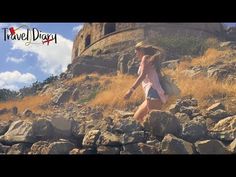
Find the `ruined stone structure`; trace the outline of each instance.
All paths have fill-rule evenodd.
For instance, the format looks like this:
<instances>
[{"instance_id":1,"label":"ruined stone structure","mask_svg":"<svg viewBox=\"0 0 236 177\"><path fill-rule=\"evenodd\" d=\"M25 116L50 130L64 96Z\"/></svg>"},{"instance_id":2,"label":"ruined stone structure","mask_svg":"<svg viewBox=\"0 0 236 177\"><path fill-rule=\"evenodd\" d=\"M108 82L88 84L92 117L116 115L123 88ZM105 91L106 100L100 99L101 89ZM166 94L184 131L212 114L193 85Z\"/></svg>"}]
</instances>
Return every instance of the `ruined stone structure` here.
<instances>
[{"instance_id":1,"label":"ruined stone structure","mask_svg":"<svg viewBox=\"0 0 236 177\"><path fill-rule=\"evenodd\" d=\"M105 49L109 47L124 48L129 45L134 45L138 41L148 39L153 37L153 36L174 34L179 35L183 34L188 35L199 37L218 37L220 38L224 36L224 29L222 23L85 23L82 29L78 33L74 41L72 53L72 63L78 56L93 55L94 53L98 53Z\"/></svg>"}]
</instances>

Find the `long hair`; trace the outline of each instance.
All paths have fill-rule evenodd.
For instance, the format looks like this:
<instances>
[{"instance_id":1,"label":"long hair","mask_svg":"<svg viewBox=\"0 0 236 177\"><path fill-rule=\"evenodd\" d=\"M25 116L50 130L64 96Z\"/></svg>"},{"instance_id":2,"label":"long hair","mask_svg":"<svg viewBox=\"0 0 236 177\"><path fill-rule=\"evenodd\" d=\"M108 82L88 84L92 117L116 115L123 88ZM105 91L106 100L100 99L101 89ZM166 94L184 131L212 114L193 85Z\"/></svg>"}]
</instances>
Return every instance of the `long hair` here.
<instances>
[{"instance_id":1,"label":"long hair","mask_svg":"<svg viewBox=\"0 0 236 177\"><path fill-rule=\"evenodd\" d=\"M143 42L139 42L141 43L138 43L135 47L136 50L140 50L145 55L150 56L149 59L150 64L154 66L155 67L157 72L159 73L157 74L161 74L161 62L165 60L166 54L165 55L165 50L159 47L150 45L147 45Z\"/></svg>"}]
</instances>

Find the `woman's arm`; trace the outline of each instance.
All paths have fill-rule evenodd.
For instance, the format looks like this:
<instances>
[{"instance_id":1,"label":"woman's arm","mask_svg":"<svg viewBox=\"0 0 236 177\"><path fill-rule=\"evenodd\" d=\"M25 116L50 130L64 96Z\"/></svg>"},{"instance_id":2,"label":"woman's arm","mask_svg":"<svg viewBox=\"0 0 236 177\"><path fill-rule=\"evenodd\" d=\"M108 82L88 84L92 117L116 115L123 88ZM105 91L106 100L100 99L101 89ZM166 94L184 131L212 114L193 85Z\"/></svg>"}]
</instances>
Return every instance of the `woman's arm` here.
<instances>
[{"instance_id":1,"label":"woman's arm","mask_svg":"<svg viewBox=\"0 0 236 177\"><path fill-rule=\"evenodd\" d=\"M124 98L127 99L130 97L133 92L139 85L144 79L146 76L148 63L147 60L147 56L143 57L143 58L140 65L141 67L141 73L138 78L137 78L135 82L125 95Z\"/></svg>"}]
</instances>

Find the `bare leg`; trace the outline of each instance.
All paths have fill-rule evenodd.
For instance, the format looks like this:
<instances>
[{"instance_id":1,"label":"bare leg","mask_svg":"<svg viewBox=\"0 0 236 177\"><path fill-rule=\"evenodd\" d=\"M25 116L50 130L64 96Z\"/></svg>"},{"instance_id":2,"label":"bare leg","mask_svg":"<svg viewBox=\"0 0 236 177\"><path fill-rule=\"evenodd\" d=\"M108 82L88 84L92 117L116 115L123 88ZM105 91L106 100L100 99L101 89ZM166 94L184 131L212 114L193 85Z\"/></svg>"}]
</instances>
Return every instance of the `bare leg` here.
<instances>
[{"instance_id":1,"label":"bare leg","mask_svg":"<svg viewBox=\"0 0 236 177\"><path fill-rule=\"evenodd\" d=\"M134 115L134 119L135 119L140 122L142 122L144 118L144 117L148 112L147 104L147 100L145 100L139 107L137 111L136 111Z\"/></svg>"}]
</instances>

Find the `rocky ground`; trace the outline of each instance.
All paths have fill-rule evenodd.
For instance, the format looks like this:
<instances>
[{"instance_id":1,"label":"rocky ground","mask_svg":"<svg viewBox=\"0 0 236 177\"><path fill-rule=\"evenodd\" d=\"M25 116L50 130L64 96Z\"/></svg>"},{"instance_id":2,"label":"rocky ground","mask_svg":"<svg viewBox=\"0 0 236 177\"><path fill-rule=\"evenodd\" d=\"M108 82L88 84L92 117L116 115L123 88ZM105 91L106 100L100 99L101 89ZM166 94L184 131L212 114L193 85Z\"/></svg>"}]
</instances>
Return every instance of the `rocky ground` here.
<instances>
[{"instance_id":1,"label":"rocky ground","mask_svg":"<svg viewBox=\"0 0 236 177\"><path fill-rule=\"evenodd\" d=\"M54 106L54 113L46 116L40 115L35 115L32 111L27 110L22 113L18 113L16 108L11 110L14 117L15 115L15 121L6 121L0 123L0 153L3 154L231 154L236 152L236 115L232 115L225 110L224 105L217 103L204 110L198 110L198 100L190 97L185 97L170 106L169 111L159 111L155 110L150 113L142 125L131 118L134 112L127 112L119 110L115 110L110 116L103 116L103 108L97 107L93 108L74 103L67 104L66 106ZM23 114L30 119L20 120L20 114Z\"/></svg>"}]
</instances>

